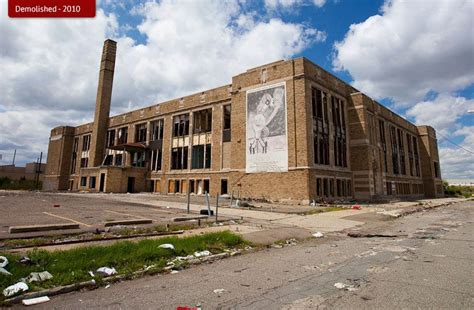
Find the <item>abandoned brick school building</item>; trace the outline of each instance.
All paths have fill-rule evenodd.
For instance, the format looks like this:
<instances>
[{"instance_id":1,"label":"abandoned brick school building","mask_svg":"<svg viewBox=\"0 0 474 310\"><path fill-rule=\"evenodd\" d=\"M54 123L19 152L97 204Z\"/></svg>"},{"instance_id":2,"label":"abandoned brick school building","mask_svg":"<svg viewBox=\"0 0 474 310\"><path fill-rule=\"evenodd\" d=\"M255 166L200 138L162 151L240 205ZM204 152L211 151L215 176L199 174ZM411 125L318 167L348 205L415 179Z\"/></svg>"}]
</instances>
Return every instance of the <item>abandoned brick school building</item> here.
<instances>
[{"instance_id":1,"label":"abandoned brick school building","mask_svg":"<svg viewBox=\"0 0 474 310\"><path fill-rule=\"evenodd\" d=\"M94 121L77 127L63 126L52 129L50 138L44 189L100 192L155 192L163 194L186 194L188 190L197 195L207 192L211 195L238 193L244 198L306 201L314 199L372 199L396 197L409 198L438 197L443 195L436 135L431 126L416 126L306 59L300 58L272 63L248 70L232 78L232 84L111 117L109 115L115 66L116 42L107 39L104 44L100 70Z\"/></svg>"}]
</instances>

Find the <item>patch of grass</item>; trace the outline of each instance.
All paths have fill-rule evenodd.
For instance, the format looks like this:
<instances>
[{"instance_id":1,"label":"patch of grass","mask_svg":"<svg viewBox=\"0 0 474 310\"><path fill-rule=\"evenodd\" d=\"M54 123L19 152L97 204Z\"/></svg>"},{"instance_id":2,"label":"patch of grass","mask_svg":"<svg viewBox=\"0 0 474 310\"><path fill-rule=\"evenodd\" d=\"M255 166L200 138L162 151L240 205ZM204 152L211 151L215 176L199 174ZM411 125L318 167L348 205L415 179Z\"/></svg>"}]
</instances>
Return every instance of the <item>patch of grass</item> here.
<instances>
[{"instance_id":1,"label":"patch of grass","mask_svg":"<svg viewBox=\"0 0 474 310\"><path fill-rule=\"evenodd\" d=\"M309 215L322 213L340 211L344 210L348 210L347 208L336 206L332 207L325 207L312 209L301 214L305 215Z\"/></svg>"},{"instance_id":2,"label":"patch of grass","mask_svg":"<svg viewBox=\"0 0 474 310\"><path fill-rule=\"evenodd\" d=\"M106 266L115 268L119 274L130 274L150 265L156 265L155 270L161 270L169 260L177 256L186 256L192 254L196 251L209 250L213 254L222 252L226 249L246 245L241 237L229 231L211 233L183 238L169 237L156 240L147 239L137 242L123 241L107 246L98 246L82 247L68 250L48 252L44 250L34 249L26 254L33 261L34 265L24 265L19 262L20 256L16 254L0 253L8 258L9 263L6 269L14 275L8 276L0 274L0 291L6 287L16 283L22 278L27 276L32 272L48 271L53 275L52 279L37 284L31 282L30 291L35 290L80 282L90 280L89 270L94 272L100 267ZM172 243L176 250L157 248L162 243Z\"/></svg>"}]
</instances>

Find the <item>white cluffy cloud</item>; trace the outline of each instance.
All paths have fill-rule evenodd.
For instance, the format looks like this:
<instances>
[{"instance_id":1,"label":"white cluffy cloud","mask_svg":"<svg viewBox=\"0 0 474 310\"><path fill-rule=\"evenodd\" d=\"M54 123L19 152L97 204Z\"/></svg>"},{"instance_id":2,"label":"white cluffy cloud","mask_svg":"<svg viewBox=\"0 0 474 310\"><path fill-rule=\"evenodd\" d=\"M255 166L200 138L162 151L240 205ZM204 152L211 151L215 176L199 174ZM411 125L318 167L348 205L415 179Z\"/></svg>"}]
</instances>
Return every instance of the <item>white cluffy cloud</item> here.
<instances>
[{"instance_id":1,"label":"white cluffy cloud","mask_svg":"<svg viewBox=\"0 0 474 310\"><path fill-rule=\"evenodd\" d=\"M387 0L378 14L370 17L361 23L351 25L343 40L334 44L335 51L333 65L335 70L344 70L350 73L355 87L377 99L388 98L392 100L395 108L405 108L409 116L418 124L430 124L439 132L440 152L443 176L449 178L474 177L474 155L451 143L441 136L449 136L449 140L456 140L465 148L472 150L474 135L472 126L467 126L461 122L461 118L468 110L473 108L473 100L454 95L455 93L468 87L474 83L474 44L472 43L474 24L472 17L473 8L471 0L439 0L435 1L415 0L410 1L396 0L391 1ZM428 94L438 94L433 100L425 100Z\"/></svg>"},{"instance_id":2,"label":"white cluffy cloud","mask_svg":"<svg viewBox=\"0 0 474 310\"><path fill-rule=\"evenodd\" d=\"M171 1L165 0L158 3L150 1L131 10L140 21L137 28L145 42L139 44L134 38L119 34L130 25L121 25L114 13L98 9L96 19L0 19L0 66L3 77L0 81L0 154L4 155L0 165L9 162L14 148L20 149L24 160L36 160L36 153L40 150L46 151L50 128L59 125L75 125L92 119L95 102L100 55L104 39L111 37L118 41L118 46L112 105L113 113L148 105L167 99L179 97L187 94L230 83L232 76L252 67L298 54L312 43L325 40L325 32L298 24L285 22L277 18L265 18L254 12L245 12L239 1ZM8 1L0 0L0 7L5 13Z\"/></svg>"},{"instance_id":3,"label":"white cluffy cloud","mask_svg":"<svg viewBox=\"0 0 474 310\"><path fill-rule=\"evenodd\" d=\"M473 8L472 0L439 0L435 1L415 0L409 1L393 0L385 3L379 15L372 16L360 24L352 24L343 41L335 43L335 56L333 63L336 70L347 70L353 78L355 87L376 98L391 98L399 105L409 105L422 100L429 91L444 92L452 92L474 83L474 53L473 34L474 24L472 16Z\"/></svg>"}]
</instances>

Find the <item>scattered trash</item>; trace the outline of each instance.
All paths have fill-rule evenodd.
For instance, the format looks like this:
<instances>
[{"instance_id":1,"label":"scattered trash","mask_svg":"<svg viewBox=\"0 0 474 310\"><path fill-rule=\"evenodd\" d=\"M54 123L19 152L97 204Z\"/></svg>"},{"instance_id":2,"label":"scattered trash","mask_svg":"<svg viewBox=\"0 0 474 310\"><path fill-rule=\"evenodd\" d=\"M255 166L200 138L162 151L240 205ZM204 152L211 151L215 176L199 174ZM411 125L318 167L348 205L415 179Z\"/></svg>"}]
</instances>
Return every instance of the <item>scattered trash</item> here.
<instances>
[{"instance_id":1,"label":"scattered trash","mask_svg":"<svg viewBox=\"0 0 474 310\"><path fill-rule=\"evenodd\" d=\"M59 204L55 204L55 205L52 206L56 208L57 208L61 206Z\"/></svg>"},{"instance_id":2,"label":"scattered trash","mask_svg":"<svg viewBox=\"0 0 474 310\"><path fill-rule=\"evenodd\" d=\"M9 297L17 294L28 290L29 289L27 284L23 282L19 282L15 284L8 287L3 290L3 294L5 297Z\"/></svg>"},{"instance_id":3,"label":"scattered trash","mask_svg":"<svg viewBox=\"0 0 474 310\"><path fill-rule=\"evenodd\" d=\"M219 295L220 294L224 293L225 291L225 289L221 289L223 288L219 289L216 289L213 291L214 293Z\"/></svg>"},{"instance_id":4,"label":"scattered trash","mask_svg":"<svg viewBox=\"0 0 474 310\"><path fill-rule=\"evenodd\" d=\"M339 289L343 289L346 288L347 285L343 283L337 282L339 283L335 283L334 286Z\"/></svg>"},{"instance_id":5,"label":"scattered trash","mask_svg":"<svg viewBox=\"0 0 474 310\"><path fill-rule=\"evenodd\" d=\"M176 274L180 272L176 270L172 270L171 273L172 274Z\"/></svg>"},{"instance_id":6,"label":"scattered trash","mask_svg":"<svg viewBox=\"0 0 474 310\"><path fill-rule=\"evenodd\" d=\"M8 276L12 275L11 273L2 267L0 267L0 274L8 275Z\"/></svg>"},{"instance_id":7,"label":"scattered trash","mask_svg":"<svg viewBox=\"0 0 474 310\"><path fill-rule=\"evenodd\" d=\"M312 233L313 237L318 238L322 238L324 236L321 232L317 232L313 234Z\"/></svg>"},{"instance_id":8,"label":"scattered trash","mask_svg":"<svg viewBox=\"0 0 474 310\"><path fill-rule=\"evenodd\" d=\"M198 251L194 253L194 256L199 258L200 257L207 256L211 255L210 251L206 250L202 251Z\"/></svg>"},{"instance_id":9,"label":"scattered trash","mask_svg":"<svg viewBox=\"0 0 474 310\"><path fill-rule=\"evenodd\" d=\"M109 284L105 286L105 290L106 289L110 287L110 284Z\"/></svg>"},{"instance_id":10,"label":"scattered trash","mask_svg":"<svg viewBox=\"0 0 474 310\"><path fill-rule=\"evenodd\" d=\"M297 240L293 238L285 241L287 246L293 246L297 244Z\"/></svg>"},{"instance_id":11,"label":"scattered trash","mask_svg":"<svg viewBox=\"0 0 474 310\"><path fill-rule=\"evenodd\" d=\"M110 276L115 274L118 272L112 267L113 268L105 267L100 267L95 271L101 274L106 276Z\"/></svg>"},{"instance_id":12,"label":"scattered trash","mask_svg":"<svg viewBox=\"0 0 474 310\"><path fill-rule=\"evenodd\" d=\"M22 264L30 265L33 264L32 260L28 257L26 256L24 256L20 258L19 262Z\"/></svg>"},{"instance_id":13,"label":"scattered trash","mask_svg":"<svg viewBox=\"0 0 474 310\"><path fill-rule=\"evenodd\" d=\"M359 205L354 205L353 204L352 209L358 210L361 210L362 207Z\"/></svg>"},{"instance_id":14,"label":"scattered trash","mask_svg":"<svg viewBox=\"0 0 474 310\"><path fill-rule=\"evenodd\" d=\"M312 200L312 202L310 204L311 207L315 207L316 205L316 204L315 200Z\"/></svg>"},{"instance_id":15,"label":"scattered trash","mask_svg":"<svg viewBox=\"0 0 474 310\"><path fill-rule=\"evenodd\" d=\"M27 299L23 299L22 301L23 305L27 306L39 304L44 303L50 301L50 298L47 296L42 296L40 297Z\"/></svg>"},{"instance_id":16,"label":"scattered trash","mask_svg":"<svg viewBox=\"0 0 474 310\"><path fill-rule=\"evenodd\" d=\"M0 267L3 268L7 266L8 264L8 259L6 257L2 256L0 256Z\"/></svg>"},{"instance_id":17,"label":"scattered trash","mask_svg":"<svg viewBox=\"0 0 474 310\"><path fill-rule=\"evenodd\" d=\"M271 247L274 248L282 248L283 246L279 244L272 244Z\"/></svg>"},{"instance_id":18,"label":"scattered trash","mask_svg":"<svg viewBox=\"0 0 474 310\"><path fill-rule=\"evenodd\" d=\"M92 277L95 277L94 273L91 271L89 271L89 275Z\"/></svg>"},{"instance_id":19,"label":"scattered trash","mask_svg":"<svg viewBox=\"0 0 474 310\"><path fill-rule=\"evenodd\" d=\"M42 271L44 272L31 272L29 276L25 278L29 283L34 282L40 282L48 280L54 277L47 271Z\"/></svg>"},{"instance_id":20,"label":"scattered trash","mask_svg":"<svg viewBox=\"0 0 474 310\"><path fill-rule=\"evenodd\" d=\"M174 250L175 249L174 246L175 245L169 244L162 244L157 247L161 248Z\"/></svg>"},{"instance_id":21,"label":"scattered trash","mask_svg":"<svg viewBox=\"0 0 474 310\"><path fill-rule=\"evenodd\" d=\"M335 283L334 286L339 289L343 289L349 291L354 291L358 290L357 288L352 285L350 285L338 282L339 283Z\"/></svg>"}]
</instances>

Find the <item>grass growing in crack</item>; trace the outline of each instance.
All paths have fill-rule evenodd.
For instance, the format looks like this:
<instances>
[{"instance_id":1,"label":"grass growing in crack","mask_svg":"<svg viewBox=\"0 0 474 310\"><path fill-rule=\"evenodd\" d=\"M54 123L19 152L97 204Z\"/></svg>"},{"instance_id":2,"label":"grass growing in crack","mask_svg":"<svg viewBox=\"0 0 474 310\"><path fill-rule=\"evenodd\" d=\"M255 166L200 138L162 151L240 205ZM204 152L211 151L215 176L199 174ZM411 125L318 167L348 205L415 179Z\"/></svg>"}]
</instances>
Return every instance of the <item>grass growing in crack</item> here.
<instances>
[{"instance_id":1,"label":"grass growing in crack","mask_svg":"<svg viewBox=\"0 0 474 310\"><path fill-rule=\"evenodd\" d=\"M336 206L332 207L324 207L310 210L303 213L301 214L306 215L318 214L320 213L333 212L337 211L348 210L348 208Z\"/></svg>"},{"instance_id":2,"label":"grass growing in crack","mask_svg":"<svg viewBox=\"0 0 474 310\"><path fill-rule=\"evenodd\" d=\"M0 291L8 286L16 283L22 278L27 276L32 272L48 271L54 276L50 280L36 284L31 282L30 291L91 280L90 271L95 272L100 267L106 266L115 268L119 274L129 274L142 269L146 266L155 265L154 271L160 271L169 260L177 256L187 256L197 251L208 250L214 254L222 252L226 249L242 246L246 244L241 237L228 231L211 233L183 238L173 237L167 237L156 240L146 239L138 242L120 241L108 246L98 246L82 247L68 250L49 252L42 250L34 249L26 254L35 263L31 265L24 265L18 262L21 256L14 254L0 253L8 258L9 262L6 269L14 275L10 276L0 274ZM174 245L174 250L158 248L159 244L170 243ZM0 295L0 300L4 297Z\"/></svg>"}]
</instances>

